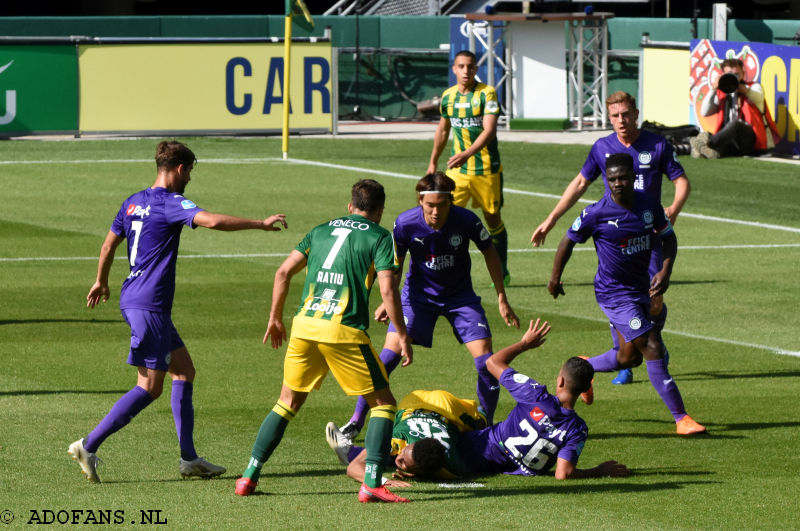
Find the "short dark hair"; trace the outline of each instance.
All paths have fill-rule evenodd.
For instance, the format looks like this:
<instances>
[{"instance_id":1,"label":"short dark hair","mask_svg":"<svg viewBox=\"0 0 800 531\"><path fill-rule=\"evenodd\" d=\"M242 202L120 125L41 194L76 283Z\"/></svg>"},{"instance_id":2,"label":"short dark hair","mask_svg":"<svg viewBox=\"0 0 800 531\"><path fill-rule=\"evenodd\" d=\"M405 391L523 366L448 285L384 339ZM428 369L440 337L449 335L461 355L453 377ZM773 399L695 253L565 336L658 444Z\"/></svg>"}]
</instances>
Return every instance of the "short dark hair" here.
<instances>
[{"instance_id":1,"label":"short dark hair","mask_svg":"<svg viewBox=\"0 0 800 531\"><path fill-rule=\"evenodd\" d=\"M565 385L573 394L577 395L587 391L591 386L595 371L591 364L586 360L577 356L573 356L566 361L562 367L562 374L565 380Z\"/></svg>"},{"instance_id":2,"label":"short dark hair","mask_svg":"<svg viewBox=\"0 0 800 531\"><path fill-rule=\"evenodd\" d=\"M183 143L176 141L162 141L157 145L155 159L158 169L164 169L169 170L175 168L181 164L188 166L193 166L197 161L194 153Z\"/></svg>"},{"instance_id":3,"label":"short dark hair","mask_svg":"<svg viewBox=\"0 0 800 531\"><path fill-rule=\"evenodd\" d=\"M606 164L605 168L607 172L611 167L623 167L627 170L632 171L634 170L634 164L633 159L631 155L627 153L614 153L616 154L609 155L606 159Z\"/></svg>"},{"instance_id":4,"label":"short dark hair","mask_svg":"<svg viewBox=\"0 0 800 531\"><path fill-rule=\"evenodd\" d=\"M385 204L385 194L384 187L378 182L372 179L362 179L355 183L352 188L351 197L351 203L354 208L369 213L377 212L383 208Z\"/></svg>"},{"instance_id":5,"label":"short dark hair","mask_svg":"<svg viewBox=\"0 0 800 531\"><path fill-rule=\"evenodd\" d=\"M618 91L611 94L606 100L606 108L613 104L628 103L631 108L636 109L636 101L634 97L628 93L623 91Z\"/></svg>"},{"instance_id":6,"label":"short dark hair","mask_svg":"<svg viewBox=\"0 0 800 531\"><path fill-rule=\"evenodd\" d=\"M731 67L738 67L744 70L744 64L742 60L738 58L727 58L720 63L720 68Z\"/></svg>"},{"instance_id":7,"label":"short dark hair","mask_svg":"<svg viewBox=\"0 0 800 531\"><path fill-rule=\"evenodd\" d=\"M433 191L449 193L451 201L453 198L452 194L456 187L456 183L452 179L442 172L438 171L433 173L427 174L419 180L416 186L416 191L419 197L421 197L421 192L428 192Z\"/></svg>"},{"instance_id":8,"label":"short dark hair","mask_svg":"<svg viewBox=\"0 0 800 531\"><path fill-rule=\"evenodd\" d=\"M454 59L454 63L456 58L460 56L464 56L472 58L475 64L477 65L478 60L476 54L468 50L462 50L455 54Z\"/></svg>"},{"instance_id":9,"label":"short dark hair","mask_svg":"<svg viewBox=\"0 0 800 531\"><path fill-rule=\"evenodd\" d=\"M444 466L445 460L445 449L441 442L434 438L425 438L419 440L414 443L411 449L411 456L415 464L414 471L415 474L423 477L429 477L433 476Z\"/></svg>"}]
</instances>

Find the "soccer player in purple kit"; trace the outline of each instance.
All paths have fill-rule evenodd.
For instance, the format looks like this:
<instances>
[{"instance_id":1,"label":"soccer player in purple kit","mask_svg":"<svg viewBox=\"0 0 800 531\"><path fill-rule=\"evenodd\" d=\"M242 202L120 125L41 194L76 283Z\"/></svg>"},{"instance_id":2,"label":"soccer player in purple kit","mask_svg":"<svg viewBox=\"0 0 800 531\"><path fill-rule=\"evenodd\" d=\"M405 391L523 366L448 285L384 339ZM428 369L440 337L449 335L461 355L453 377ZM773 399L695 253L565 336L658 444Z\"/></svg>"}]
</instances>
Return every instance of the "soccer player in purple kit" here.
<instances>
[{"instance_id":1,"label":"soccer player in purple kit","mask_svg":"<svg viewBox=\"0 0 800 531\"><path fill-rule=\"evenodd\" d=\"M593 145L582 169L568 186L556 206L543 223L534 232L530 240L534 247L542 245L547 235L556 223L578 200L599 175L603 175L606 193L609 189L604 170L606 157L614 153L628 153L633 157L635 174L634 189L643 191L656 201L661 202L662 175L666 175L675 187L674 201L664 210L673 226L690 193L690 183L669 142L661 136L638 128L638 111L634 97L619 90L606 100L609 119L614 129L613 133L596 141ZM663 328L668 313L661 296L654 296L651 302L650 318L659 329ZM649 271L652 278L661 268L662 261L660 248L656 247L652 253ZM611 383L626 384L633 381L632 369L623 369ZM619 348L616 332L611 328L614 350Z\"/></svg>"},{"instance_id":2,"label":"soccer player in purple kit","mask_svg":"<svg viewBox=\"0 0 800 531\"><path fill-rule=\"evenodd\" d=\"M511 368L510 363L519 355L544 343L551 326L538 320L532 321L520 341L493 354L486 363L488 368L517 402L506 419L493 426L475 430L449 429L442 441L456 448L460 466L445 467L448 472L455 471L464 476L497 474L542 475L555 466L555 478L559 480L596 477L625 477L630 473L626 466L616 461L607 461L588 469L576 468L588 435L588 427L573 409L579 395L590 387L594 371L588 362L578 357L569 358L559 370L554 394L549 393L545 385ZM433 475L415 466L417 462L431 460L430 453L436 454L435 444L420 448L418 439L404 447L397 453L394 463L397 468L392 485L399 487L410 486L399 481L416 476L427 477ZM453 426L470 414L464 415L464 401L442 391L414 391L424 401L415 400L418 410L426 409L436 412ZM342 462L349 461L347 474L357 480L364 473L359 461L363 454L359 447L352 447L346 439L326 433L327 441ZM431 431L430 437L440 438L441 433ZM397 416L396 428L405 421ZM431 406L426 408L425 400L430 400Z\"/></svg>"},{"instance_id":3,"label":"soccer player in purple kit","mask_svg":"<svg viewBox=\"0 0 800 531\"><path fill-rule=\"evenodd\" d=\"M434 172L423 177L416 186L419 205L400 214L394 224L394 238L400 265L395 277L398 285L402 274L402 265L407 253L412 257L402 293L403 312L409 333L414 343L428 348L432 346L433 333L437 317L442 316L448 319L459 342L464 343L473 358L478 375L477 391L478 399L490 423L497 404L499 389L497 381L486 368L486 361L492 354L491 330L479 297L472 288L469 243L471 239L482 253L497 294L500 313L507 325L519 327L519 320L507 300L499 257L488 232L479 219L471 210L453 205L454 181L442 172ZM390 323L384 346L380 356L388 372L394 371L400 360L400 344L394 324ZM359 398L353 415L340 431L352 441L363 426L368 409L366 402ZM385 307L380 306L374 314L377 321L387 322Z\"/></svg>"},{"instance_id":4,"label":"soccer player in purple kit","mask_svg":"<svg viewBox=\"0 0 800 531\"><path fill-rule=\"evenodd\" d=\"M677 239L660 203L645 193L634 190L635 171L633 159L628 153L616 153L606 159L606 178L610 191L598 202L584 209L559 244L547 288L554 298L564 294L561 277L575 245L593 238L598 258L598 269L594 281L596 300L618 334L619 348L591 358L589 362L597 373L638 366L645 359L649 379L676 421L678 434L687 435L705 432L706 428L697 423L686 413L680 392L669 372L664 355L666 351L659 328L651 323L649 316L650 298L662 295L667 290L677 251ZM663 253L662 267L651 279L648 270L652 251L660 239Z\"/></svg>"},{"instance_id":5,"label":"soccer player in purple kit","mask_svg":"<svg viewBox=\"0 0 800 531\"><path fill-rule=\"evenodd\" d=\"M127 363L138 367L137 385L119 399L96 427L85 437L71 444L68 451L90 481L99 483L96 451L106 438L128 424L130 420L161 395L165 376L168 372L172 379L171 403L180 449L179 471L183 477L213 477L224 473L226 469L208 462L196 453L193 440L194 415L192 397L195 369L188 351L172 323L171 316L180 235L184 225L194 228L198 226L224 231L252 229L275 231L287 226L283 213L262 220L254 220L207 212L182 195L196 161L194 153L185 145L176 141L161 141L156 150L157 176L152 186L131 196L124 201L110 228L101 249L96 280L87 296L87 307L92 308L108 299L110 294L108 278L117 248L126 238L130 273L121 287L120 309L131 330L131 347Z\"/></svg>"}]
</instances>

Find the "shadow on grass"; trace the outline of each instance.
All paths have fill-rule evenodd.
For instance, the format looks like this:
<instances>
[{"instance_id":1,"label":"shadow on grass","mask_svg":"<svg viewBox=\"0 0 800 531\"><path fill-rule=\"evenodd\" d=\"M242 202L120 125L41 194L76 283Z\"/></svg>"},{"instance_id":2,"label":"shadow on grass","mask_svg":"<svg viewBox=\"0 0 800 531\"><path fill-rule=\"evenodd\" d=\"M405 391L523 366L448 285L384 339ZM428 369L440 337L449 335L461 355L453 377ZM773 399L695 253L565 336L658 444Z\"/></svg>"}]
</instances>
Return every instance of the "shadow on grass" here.
<instances>
[{"instance_id":1,"label":"shadow on grass","mask_svg":"<svg viewBox=\"0 0 800 531\"><path fill-rule=\"evenodd\" d=\"M778 370L774 371L756 372L712 371L700 371L683 373L679 374L681 380L714 380L768 378L800 378L800 371L796 370Z\"/></svg>"},{"instance_id":2,"label":"shadow on grass","mask_svg":"<svg viewBox=\"0 0 800 531\"><path fill-rule=\"evenodd\" d=\"M704 433L687 436L679 436L674 431L674 422L652 419L620 419L621 422L641 424L648 424L669 425L660 433L636 433L632 432L620 433L594 433L590 436L592 440L605 439L637 438L642 439L677 439L686 441L693 440L703 441L725 439L743 439L749 437L741 435L735 435L730 432L742 431L755 433L767 429L800 428L800 421L763 422L759 421L730 423L716 423L703 420L703 424L708 429L708 433Z\"/></svg>"},{"instance_id":3,"label":"shadow on grass","mask_svg":"<svg viewBox=\"0 0 800 531\"><path fill-rule=\"evenodd\" d=\"M119 323L124 321L121 319L84 319L65 318L61 319L22 319L0 320L0 326L4 325L29 324L69 323L92 324Z\"/></svg>"},{"instance_id":4,"label":"shadow on grass","mask_svg":"<svg viewBox=\"0 0 800 531\"><path fill-rule=\"evenodd\" d=\"M670 285L694 285L711 284L726 283L731 281L725 280L670 280ZM515 281L516 279L512 276L512 284L507 288L546 288L548 282L523 284ZM565 291L568 291L569 286L578 287L594 286L593 282L571 282L565 285Z\"/></svg>"},{"instance_id":5,"label":"shadow on grass","mask_svg":"<svg viewBox=\"0 0 800 531\"><path fill-rule=\"evenodd\" d=\"M121 395L130 391L130 387L126 389L114 390L76 390L72 389L68 390L30 390L8 391L0 391L0 396L4 397L9 396L26 396L47 395L70 394L110 394Z\"/></svg>"}]
</instances>

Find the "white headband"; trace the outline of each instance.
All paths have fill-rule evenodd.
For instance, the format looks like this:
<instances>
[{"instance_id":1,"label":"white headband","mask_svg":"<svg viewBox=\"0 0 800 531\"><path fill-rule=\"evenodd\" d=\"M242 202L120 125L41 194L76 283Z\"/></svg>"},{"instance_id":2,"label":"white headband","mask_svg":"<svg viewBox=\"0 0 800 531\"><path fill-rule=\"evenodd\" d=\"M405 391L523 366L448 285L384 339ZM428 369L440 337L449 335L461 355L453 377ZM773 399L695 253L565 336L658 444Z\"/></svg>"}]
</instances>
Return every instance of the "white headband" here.
<instances>
[{"instance_id":1,"label":"white headband","mask_svg":"<svg viewBox=\"0 0 800 531\"><path fill-rule=\"evenodd\" d=\"M419 192L420 195L433 194L452 194L452 192L450 191L443 191L433 190L431 191L423 191Z\"/></svg>"}]
</instances>

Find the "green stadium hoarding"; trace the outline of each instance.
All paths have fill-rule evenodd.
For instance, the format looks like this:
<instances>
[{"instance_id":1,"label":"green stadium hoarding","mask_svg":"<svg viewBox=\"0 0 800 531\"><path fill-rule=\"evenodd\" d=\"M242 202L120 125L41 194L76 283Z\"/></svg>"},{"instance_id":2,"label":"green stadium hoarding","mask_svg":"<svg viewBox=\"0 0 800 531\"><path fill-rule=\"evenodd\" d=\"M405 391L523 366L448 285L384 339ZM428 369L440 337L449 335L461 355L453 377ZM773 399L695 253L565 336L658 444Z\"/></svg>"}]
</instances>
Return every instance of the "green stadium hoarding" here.
<instances>
[{"instance_id":1,"label":"green stadium hoarding","mask_svg":"<svg viewBox=\"0 0 800 531\"><path fill-rule=\"evenodd\" d=\"M75 45L48 45L27 44L23 45L0 45L0 136L13 136L43 133L75 133L78 128L78 66Z\"/></svg>"}]
</instances>

